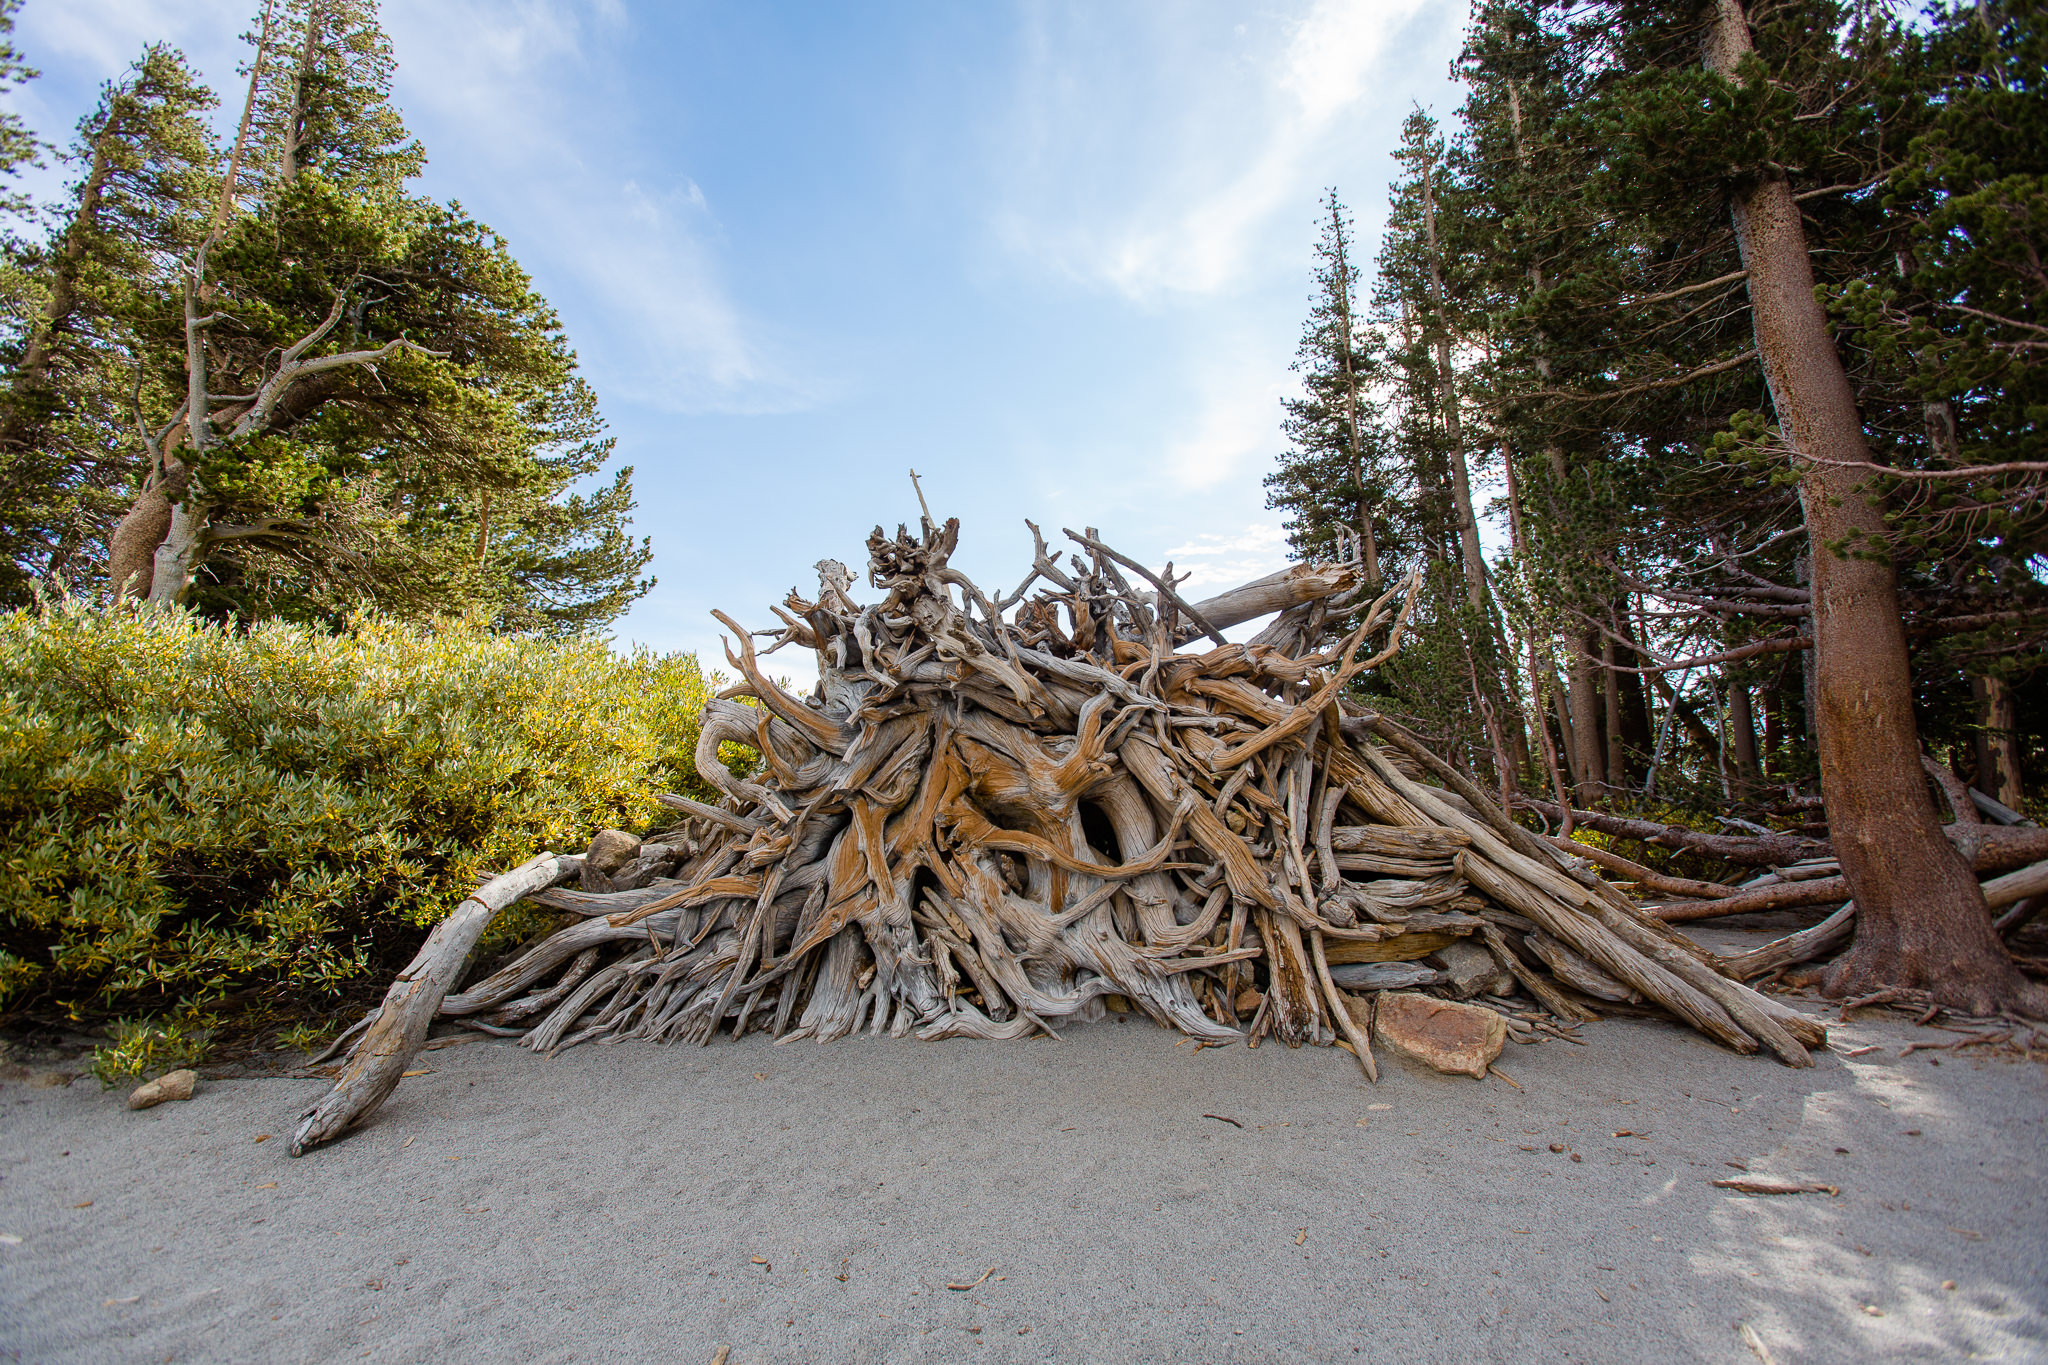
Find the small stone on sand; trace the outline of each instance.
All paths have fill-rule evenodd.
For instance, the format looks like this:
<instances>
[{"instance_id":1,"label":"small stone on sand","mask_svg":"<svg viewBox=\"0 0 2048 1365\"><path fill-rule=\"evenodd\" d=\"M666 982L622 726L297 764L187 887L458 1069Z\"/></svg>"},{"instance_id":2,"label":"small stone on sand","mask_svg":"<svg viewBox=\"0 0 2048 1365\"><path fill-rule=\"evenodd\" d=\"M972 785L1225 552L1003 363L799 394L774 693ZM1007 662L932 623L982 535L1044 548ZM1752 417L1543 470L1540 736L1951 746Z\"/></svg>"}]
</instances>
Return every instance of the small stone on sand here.
<instances>
[{"instance_id":1,"label":"small stone on sand","mask_svg":"<svg viewBox=\"0 0 2048 1365\"><path fill-rule=\"evenodd\" d=\"M187 1069L173 1071L137 1087L130 1095L127 1105L133 1110L146 1109L169 1100L189 1100L194 1092L198 1077L194 1071Z\"/></svg>"}]
</instances>

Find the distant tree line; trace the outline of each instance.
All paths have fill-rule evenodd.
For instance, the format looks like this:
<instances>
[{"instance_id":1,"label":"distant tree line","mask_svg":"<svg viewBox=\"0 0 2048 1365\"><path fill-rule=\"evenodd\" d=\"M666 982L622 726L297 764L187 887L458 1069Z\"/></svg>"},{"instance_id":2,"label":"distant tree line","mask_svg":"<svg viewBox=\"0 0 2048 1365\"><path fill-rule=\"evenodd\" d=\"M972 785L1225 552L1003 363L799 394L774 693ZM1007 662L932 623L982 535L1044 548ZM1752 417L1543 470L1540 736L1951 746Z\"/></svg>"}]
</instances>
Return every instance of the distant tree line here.
<instances>
[{"instance_id":1,"label":"distant tree line","mask_svg":"<svg viewBox=\"0 0 2048 1365\"><path fill-rule=\"evenodd\" d=\"M73 176L59 203L7 203L26 225L0 258L0 605L26 604L43 583L89 597L187 603L218 618L334 621L365 605L402 618L465 611L504 628L566 633L611 621L648 588L649 545L630 536L631 469L593 484L614 446L557 317L497 235L461 210L412 191L426 156L390 101L394 60L373 0L266 0L251 26L235 99L217 122L217 99L176 49L154 44L102 91L66 149L42 148L16 116L0 120L0 170L55 153ZM18 50L0 47L0 82L34 78ZM0 37L10 32L19 0L0 0Z\"/></svg>"},{"instance_id":2,"label":"distant tree line","mask_svg":"<svg viewBox=\"0 0 2048 1365\"><path fill-rule=\"evenodd\" d=\"M1662 799L1788 825L1824 815L1858 906L1858 936L1831 989L1973 976L1987 1005L2017 1000L2021 982L1992 937L1975 882L1941 836L1922 756L1947 764L2000 806L2020 809L2048 732L2048 437L2048 13L2020 0L1937 1L1919 15L1832 0L1489 0L1476 6L1457 70L1468 96L1448 128L1418 110L1404 126L1388 226L1369 273L1335 190L1322 202L1314 299L1298 357L1304 392L1286 404L1287 449L1267 485L1299 556L1360 558L1378 578L1424 569L1421 641L1368 685L1489 782L1571 806ZM1474 479L1499 489L1510 543L1489 561L1480 546Z\"/></svg>"}]
</instances>

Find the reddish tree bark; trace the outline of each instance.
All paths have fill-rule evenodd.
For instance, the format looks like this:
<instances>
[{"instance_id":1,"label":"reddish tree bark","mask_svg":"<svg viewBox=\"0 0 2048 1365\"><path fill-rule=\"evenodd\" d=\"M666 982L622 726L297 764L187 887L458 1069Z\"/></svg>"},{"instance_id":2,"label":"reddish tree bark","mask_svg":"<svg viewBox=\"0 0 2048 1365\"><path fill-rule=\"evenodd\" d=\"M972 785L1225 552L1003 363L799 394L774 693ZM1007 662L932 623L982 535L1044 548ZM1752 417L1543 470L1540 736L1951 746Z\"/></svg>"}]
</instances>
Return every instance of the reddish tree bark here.
<instances>
[{"instance_id":1,"label":"reddish tree bark","mask_svg":"<svg viewBox=\"0 0 2048 1365\"><path fill-rule=\"evenodd\" d=\"M1824 979L1827 993L1840 996L1891 986L1929 989L1936 1001L1978 1015L2011 1008L2048 1018L2048 991L2021 976L1993 932L1985 899L1969 867L1943 836L1923 773L1911 698L1910 668L1893 567L1885 556L1882 508L1867 492L1863 475L1829 462L1870 460L1858 406L1816 295L1801 213L1782 174L1769 174L1742 188L1732 199L1733 224L1744 265L1758 351L1784 439L1800 467L1800 490L1811 546L1816 716L1823 790L1834 848L1858 909L1855 942ZM1703 49L1707 68L1735 83L1739 64L1755 51L1740 0L1714 0Z\"/></svg>"}]
</instances>

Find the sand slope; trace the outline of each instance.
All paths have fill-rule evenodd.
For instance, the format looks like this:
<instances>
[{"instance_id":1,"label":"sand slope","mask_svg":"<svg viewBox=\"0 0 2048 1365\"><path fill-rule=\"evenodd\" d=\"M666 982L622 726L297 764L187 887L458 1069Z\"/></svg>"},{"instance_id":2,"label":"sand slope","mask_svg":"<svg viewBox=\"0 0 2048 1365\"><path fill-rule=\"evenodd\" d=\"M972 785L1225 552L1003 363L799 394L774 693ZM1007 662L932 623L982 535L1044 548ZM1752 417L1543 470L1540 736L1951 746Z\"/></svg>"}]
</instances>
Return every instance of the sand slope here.
<instances>
[{"instance_id":1,"label":"sand slope","mask_svg":"<svg viewBox=\"0 0 2048 1365\"><path fill-rule=\"evenodd\" d=\"M1502 1063L1526 1089L1434 1076L1394 1062L1371 1091L1340 1052L1262 1047L1195 1051L1145 1023L1106 1022L1026 1045L857 1039L836 1044L582 1047L551 1061L494 1041L437 1050L362 1132L296 1162L282 1140L320 1081L213 1080L192 1101L134 1114L88 1078L63 1089L0 1085L0 1233L22 1240L0 1245L0 1358L36 1361L686 1361L836 1361L1047 1360L1752 1361L1733 1324L1749 1322L1780 1361L2048 1359L2048 1222L2043 1206L2048 1073L2035 1065L1895 1058L1903 1040L1943 1036L1877 1020L1840 1031L1837 1048L1885 1041L1885 1051L1801 1071L1734 1056L1672 1026L1617 1021L1587 1026L1591 1047L1512 1047ZM1734 1159L1761 1173L1838 1182L1841 1197L1743 1198L1710 1187ZM997 1271L968 1293L944 1286Z\"/></svg>"}]
</instances>

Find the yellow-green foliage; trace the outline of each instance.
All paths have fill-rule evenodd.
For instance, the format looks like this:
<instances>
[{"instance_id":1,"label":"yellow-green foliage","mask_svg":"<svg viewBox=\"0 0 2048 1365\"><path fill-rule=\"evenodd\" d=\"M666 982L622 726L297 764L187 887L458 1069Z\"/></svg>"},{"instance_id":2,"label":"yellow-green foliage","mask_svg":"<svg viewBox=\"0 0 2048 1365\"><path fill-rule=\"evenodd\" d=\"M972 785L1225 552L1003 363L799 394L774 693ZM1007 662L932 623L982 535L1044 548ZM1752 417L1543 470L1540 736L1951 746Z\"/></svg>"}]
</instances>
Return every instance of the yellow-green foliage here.
<instances>
[{"instance_id":1,"label":"yellow-green foliage","mask_svg":"<svg viewBox=\"0 0 2048 1365\"><path fill-rule=\"evenodd\" d=\"M1672 875L1710 880L1722 880L1730 866L1710 855L1694 850L1667 847L1579 826L1572 835L1576 841L1619 854L1652 869ZM1709 815L1674 805L1659 803L1625 812L1631 818L1713 834L1729 833Z\"/></svg>"},{"instance_id":2,"label":"yellow-green foliage","mask_svg":"<svg viewBox=\"0 0 2048 1365\"><path fill-rule=\"evenodd\" d=\"M69 602L0 617L0 1006L59 1005L77 1020L249 992L285 1004L330 994L419 937L482 879L548 848L579 849L598 826L645 828L658 812L657 791L700 788L691 762L703 706L717 685L690 655L615 654L600 642L492 634L471 621L419 626L363 617L341 633L270 622L242 631L159 609L101 611Z\"/></svg>"},{"instance_id":3,"label":"yellow-green foliage","mask_svg":"<svg viewBox=\"0 0 2048 1365\"><path fill-rule=\"evenodd\" d=\"M105 1088L123 1081L154 1076L197 1064L205 1054L204 1025L174 1021L118 1021L110 1025L107 1030L112 1042L93 1051L92 1072Z\"/></svg>"}]
</instances>

